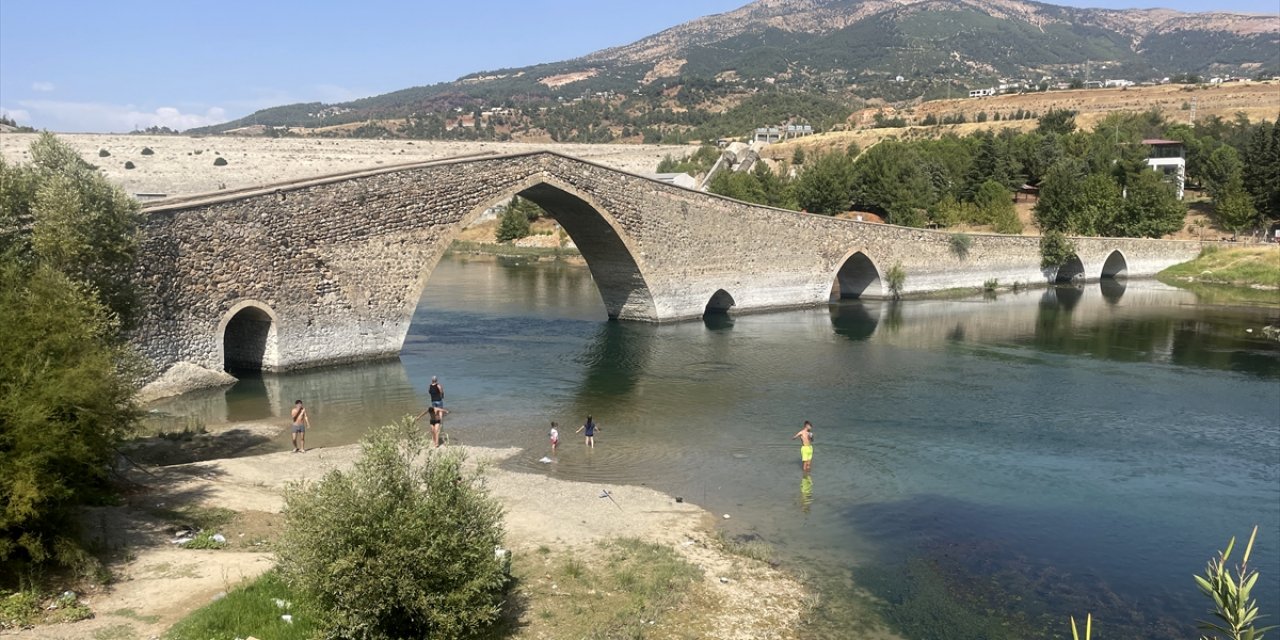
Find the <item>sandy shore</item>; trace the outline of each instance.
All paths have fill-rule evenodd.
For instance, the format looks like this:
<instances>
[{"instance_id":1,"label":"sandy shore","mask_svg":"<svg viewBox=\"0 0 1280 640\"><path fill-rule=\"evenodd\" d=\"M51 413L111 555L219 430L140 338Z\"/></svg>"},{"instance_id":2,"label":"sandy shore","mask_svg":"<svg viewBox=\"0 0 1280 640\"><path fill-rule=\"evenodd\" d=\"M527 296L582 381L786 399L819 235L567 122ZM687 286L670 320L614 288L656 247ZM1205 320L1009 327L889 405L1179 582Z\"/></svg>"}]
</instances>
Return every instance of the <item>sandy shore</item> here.
<instances>
[{"instance_id":1,"label":"sandy shore","mask_svg":"<svg viewBox=\"0 0 1280 640\"><path fill-rule=\"evenodd\" d=\"M275 563L264 542L248 542L260 538L268 541L283 522L284 491L291 481L316 481L332 470L349 468L360 456L359 444L311 450L301 455L286 452L132 470L129 478L140 486L128 496L128 506L95 509L86 520L92 536L99 532L119 559L109 566L117 581L81 597L95 612L94 619L3 634L17 637L85 640L102 637L156 638L178 620L243 581L259 576ZM711 513L648 488L609 485L614 501L600 499L602 486L500 469L495 464L516 455L530 455L517 449L464 448L471 463L487 462L485 476L489 491L505 506L506 543L516 554L529 553L545 545L589 559L599 543L618 537L634 537L669 546L704 572L699 601L711 600L719 605L664 614L677 621L692 620L714 638L792 638L809 597L803 587L793 578L764 563L727 553L713 535ZM222 550L188 550L171 544L171 524L154 516L154 511L192 506L225 508L237 512L238 534L236 526L227 528L232 546ZM214 439L232 430L271 437L284 437L278 426L237 425L205 437Z\"/></svg>"},{"instance_id":2,"label":"sandy shore","mask_svg":"<svg viewBox=\"0 0 1280 640\"><path fill-rule=\"evenodd\" d=\"M692 151L692 147L649 145L525 144L520 143L342 139L157 136L111 134L58 134L58 138L79 152L86 161L100 167L105 176L131 194L161 194L172 197L272 184L337 173L472 154L491 153L501 154L551 150L633 173L652 173L666 153L679 157ZM29 162L28 148L38 134L0 134L0 153L8 162ZM227 159L226 166L213 166L218 156ZM133 162L135 169L124 169L125 162ZM154 153L143 156L143 148L150 148ZM140 196L144 202L158 196ZM111 155L101 158L102 149Z\"/></svg>"}]
</instances>

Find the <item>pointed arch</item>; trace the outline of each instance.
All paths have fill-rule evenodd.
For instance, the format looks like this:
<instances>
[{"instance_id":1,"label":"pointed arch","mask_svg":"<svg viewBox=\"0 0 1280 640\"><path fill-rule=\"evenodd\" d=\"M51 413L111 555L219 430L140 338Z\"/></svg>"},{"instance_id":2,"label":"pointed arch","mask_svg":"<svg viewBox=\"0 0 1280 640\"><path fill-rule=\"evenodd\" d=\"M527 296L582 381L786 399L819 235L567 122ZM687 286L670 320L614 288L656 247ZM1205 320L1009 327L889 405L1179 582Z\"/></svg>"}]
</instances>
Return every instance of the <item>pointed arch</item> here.
<instances>
[{"instance_id":1,"label":"pointed arch","mask_svg":"<svg viewBox=\"0 0 1280 640\"><path fill-rule=\"evenodd\" d=\"M711 315L727 315L732 307L736 304L734 299L728 292L723 289L718 289L710 298L704 309L704 316Z\"/></svg>"},{"instance_id":2,"label":"pointed arch","mask_svg":"<svg viewBox=\"0 0 1280 640\"><path fill-rule=\"evenodd\" d=\"M883 282L880 272L873 261L864 253L860 251L855 251L843 258L835 274L832 290L833 298L869 298L873 299L885 297Z\"/></svg>"},{"instance_id":3,"label":"pointed arch","mask_svg":"<svg viewBox=\"0 0 1280 640\"><path fill-rule=\"evenodd\" d=\"M1108 256L1104 262L1101 273L1101 278L1106 278L1119 279L1127 277L1127 260L1121 251L1117 249L1112 251Z\"/></svg>"},{"instance_id":4,"label":"pointed arch","mask_svg":"<svg viewBox=\"0 0 1280 640\"><path fill-rule=\"evenodd\" d=\"M1059 283L1068 283L1083 279L1085 278L1085 269L1081 259L1077 254L1072 254L1072 256L1063 264L1058 267L1054 278L1054 282Z\"/></svg>"},{"instance_id":5,"label":"pointed arch","mask_svg":"<svg viewBox=\"0 0 1280 640\"><path fill-rule=\"evenodd\" d=\"M220 361L225 372L249 372L274 371L279 367L278 324L275 313L266 304L253 300L245 300L229 308L219 323L217 331Z\"/></svg>"}]
</instances>

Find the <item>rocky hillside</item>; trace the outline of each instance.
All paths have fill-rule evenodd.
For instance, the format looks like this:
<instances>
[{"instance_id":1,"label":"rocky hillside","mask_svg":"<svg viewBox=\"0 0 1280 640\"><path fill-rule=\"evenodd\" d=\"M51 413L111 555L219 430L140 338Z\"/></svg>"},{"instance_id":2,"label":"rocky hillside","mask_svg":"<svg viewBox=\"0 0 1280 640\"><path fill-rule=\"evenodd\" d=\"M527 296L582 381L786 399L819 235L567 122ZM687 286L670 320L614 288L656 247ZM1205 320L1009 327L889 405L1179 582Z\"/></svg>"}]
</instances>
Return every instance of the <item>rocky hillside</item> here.
<instances>
[{"instance_id":1,"label":"rocky hillside","mask_svg":"<svg viewBox=\"0 0 1280 640\"><path fill-rule=\"evenodd\" d=\"M308 104L278 107L200 132L221 132L253 123L270 126L306 127L327 135L495 139L544 139L581 142L635 140L680 142L683 138L746 134L753 125L802 120L820 127L836 124L865 100L899 101L934 98L1006 81L1021 81L1032 87L1072 81L1118 79L1140 82L1187 74L1249 76L1280 74L1280 15L1185 13L1161 9L1137 10L1079 9L1019 0L758 0L734 11L697 19L627 45L600 51L575 60L471 74L452 82L408 89L338 105Z\"/></svg>"}]
</instances>

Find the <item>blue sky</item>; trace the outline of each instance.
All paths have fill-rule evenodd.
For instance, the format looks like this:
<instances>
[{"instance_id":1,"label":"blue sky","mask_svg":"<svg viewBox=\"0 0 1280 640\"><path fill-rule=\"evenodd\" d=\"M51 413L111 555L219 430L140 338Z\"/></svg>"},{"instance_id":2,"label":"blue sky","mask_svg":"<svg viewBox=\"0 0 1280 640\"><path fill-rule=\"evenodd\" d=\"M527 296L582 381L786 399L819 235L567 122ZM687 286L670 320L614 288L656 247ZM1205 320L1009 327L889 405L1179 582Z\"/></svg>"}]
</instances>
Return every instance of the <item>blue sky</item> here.
<instances>
[{"instance_id":1,"label":"blue sky","mask_svg":"<svg viewBox=\"0 0 1280 640\"><path fill-rule=\"evenodd\" d=\"M696 17L733 10L748 0L508 0L395 2L387 0L285 2L228 0L213 2L139 0L0 0L0 109L23 124L60 131L127 131L157 124L182 129L238 118L261 108L297 102L338 102L451 79L476 71L556 61L631 42ZM1074 0L1070 5L1111 7L1160 6L1188 11L1221 10L1277 14L1277 0L1221 0L1217 2Z\"/></svg>"}]
</instances>

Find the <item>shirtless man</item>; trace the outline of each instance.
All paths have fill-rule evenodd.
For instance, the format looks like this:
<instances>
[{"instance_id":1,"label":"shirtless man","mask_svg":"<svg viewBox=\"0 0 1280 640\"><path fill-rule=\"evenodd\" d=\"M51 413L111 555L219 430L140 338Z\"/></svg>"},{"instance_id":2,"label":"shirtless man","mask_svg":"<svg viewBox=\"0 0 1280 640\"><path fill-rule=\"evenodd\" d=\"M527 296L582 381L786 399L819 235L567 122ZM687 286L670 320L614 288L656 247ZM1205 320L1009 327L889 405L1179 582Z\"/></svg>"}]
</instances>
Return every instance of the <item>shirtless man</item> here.
<instances>
[{"instance_id":1,"label":"shirtless man","mask_svg":"<svg viewBox=\"0 0 1280 640\"><path fill-rule=\"evenodd\" d=\"M803 425L802 429L792 437L793 440L799 438L802 444L801 449L802 465L803 471L807 473L811 470L811 464L813 452L813 439L812 426L810 422L806 420Z\"/></svg>"},{"instance_id":2,"label":"shirtless man","mask_svg":"<svg viewBox=\"0 0 1280 640\"><path fill-rule=\"evenodd\" d=\"M309 419L307 411L303 405L303 403L299 398L295 403L291 411L292 431L292 440L294 447L293 453L305 453L305 435L306 429L310 428Z\"/></svg>"}]
</instances>

